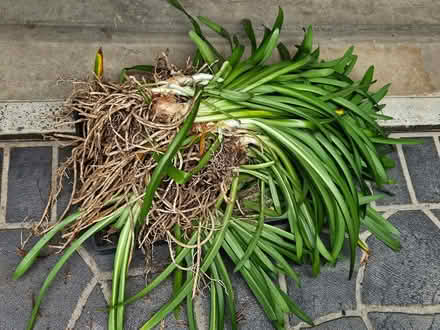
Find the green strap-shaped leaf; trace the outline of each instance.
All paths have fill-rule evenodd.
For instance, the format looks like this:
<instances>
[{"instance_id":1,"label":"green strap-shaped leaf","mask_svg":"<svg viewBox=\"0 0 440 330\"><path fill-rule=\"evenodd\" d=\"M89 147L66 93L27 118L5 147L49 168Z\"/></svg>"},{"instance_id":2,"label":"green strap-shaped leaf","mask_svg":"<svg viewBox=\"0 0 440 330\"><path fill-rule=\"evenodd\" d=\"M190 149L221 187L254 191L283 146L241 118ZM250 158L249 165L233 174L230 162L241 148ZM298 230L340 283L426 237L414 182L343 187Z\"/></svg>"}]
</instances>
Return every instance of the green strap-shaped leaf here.
<instances>
[{"instance_id":1,"label":"green strap-shaped leaf","mask_svg":"<svg viewBox=\"0 0 440 330\"><path fill-rule=\"evenodd\" d=\"M177 153L185 139L197 115L201 99L201 91L199 90L195 95L192 106L192 109L185 121L183 126L176 135L170 144L169 144L167 152L163 155L152 173L151 180L148 184L144 196L143 205L141 209L140 217L140 221L144 221L151 207L155 192L162 180L169 163Z\"/></svg>"},{"instance_id":2,"label":"green strap-shaped leaf","mask_svg":"<svg viewBox=\"0 0 440 330\"><path fill-rule=\"evenodd\" d=\"M67 226L78 219L80 216L80 212L76 210L76 212L66 218L62 221L57 224L38 241L22 260L17 267L13 275L13 279L16 280L20 278L32 265L35 261L41 251L56 234L61 231Z\"/></svg>"},{"instance_id":3,"label":"green strap-shaped leaf","mask_svg":"<svg viewBox=\"0 0 440 330\"><path fill-rule=\"evenodd\" d=\"M316 173L325 184L336 200L339 207L346 222L346 224L349 234L351 245L350 277L352 276L354 269L356 247L359 231L359 225L352 222L352 216L350 213L349 208L345 201L343 196L332 178L325 167L323 166L323 162L318 160L303 144L298 143L298 142L288 138L285 133L274 129L258 121L252 121L255 123L262 129L275 139L279 141L283 146L294 154L296 158L302 160L303 163Z\"/></svg>"},{"instance_id":4,"label":"green strap-shaped leaf","mask_svg":"<svg viewBox=\"0 0 440 330\"><path fill-rule=\"evenodd\" d=\"M169 4L170 4L174 7L179 10L186 15L191 22L196 33L200 36L203 36L200 26L194 17L190 15L180 3L178 0L167 0Z\"/></svg>"},{"instance_id":5,"label":"green strap-shaped leaf","mask_svg":"<svg viewBox=\"0 0 440 330\"><path fill-rule=\"evenodd\" d=\"M194 311L194 303L193 299L192 294L187 294L186 304L188 328L191 330L196 330L198 329L197 324L197 322ZM186 273L186 277L187 281L192 282L193 278L193 272L191 271L187 271ZM188 254L185 258L186 264L189 268L192 264L192 257ZM178 292L179 291L175 291L173 296L176 296Z\"/></svg>"},{"instance_id":6,"label":"green strap-shaped leaf","mask_svg":"<svg viewBox=\"0 0 440 330\"><path fill-rule=\"evenodd\" d=\"M221 55L204 36L200 26L196 19L186 11L184 7L182 6L178 0L167 0L171 5L185 14L188 18L192 24L195 32L210 48L211 50L220 61L223 61L223 57ZM193 66L198 67L200 64L201 66L200 59L197 52L196 55L193 61Z\"/></svg>"},{"instance_id":7,"label":"green strap-shaped leaf","mask_svg":"<svg viewBox=\"0 0 440 330\"><path fill-rule=\"evenodd\" d=\"M291 312L295 314L299 318L307 323L312 326L314 326L314 324L311 318L300 309L291 299L287 294L282 291L280 291L281 294L284 298L289 307L290 311Z\"/></svg>"},{"instance_id":8,"label":"green strap-shaped leaf","mask_svg":"<svg viewBox=\"0 0 440 330\"><path fill-rule=\"evenodd\" d=\"M233 69L239 62L244 52L244 48L245 49L243 45L239 44L240 45L236 45L233 50L231 55L227 60L230 64Z\"/></svg>"},{"instance_id":9,"label":"green strap-shaped leaf","mask_svg":"<svg viewBox=\"0 0 440 330\"><path fill-rule=\"evenodd\" d=\"M284 19L284 14L283 9L279 6L278 10L279 9L277 17L272 28L272 31L275 31L276 29L281 30L283 25Z\"/></svg>"},{"instance_id":10,"label":"green strap-shaped leaf","mask_svg":"<svg viewBox=\"0 0 440 330\"><path fill-rule=\"evenodd\" d=\"M235 299L234 290L227 270L222 258L220 252L215 258L216 267L219 275L219 278L223 284L225 288L226 298L226 306L229 312L231 320L232 330L237 330L237 323L235 306L236 302Z\"/></svg>"},{"instance_id":11,"label":"green strap-shaped leaf","mask_svg":"<svg viewBox=\"0 0 440 330\"><path fill-rule=\"evenodd\" d=\"M263 239L259 239L256 244L251 255L255 252L255 259L259 259L265 266L267 270L277 271L273 264L269 261L263 260L262 255L266 258L265 254L272 258L276 263L278 267L283 273L288 275L291 278L297 283L298 287L300 287L300 280L298 275L288 263L282 255L278 250L278 248L271 248ZM251 244L254 232L249 232L238 224L238 222L234 222L234 231L242 238L245 245ZM243 259L244 259L245 255L243 255L240 260L239 265ZM249 262L246 266L249 268L251 264ZM243 264L247 264L246 260ZM260 237L263 235L260 233ZM241 265L240 269L243 267Z\"/></svg>"},{"instance_id":12,"label":"green strap-shaped leaf","mask_svg":"<svg viewBox=\"0 0 440 330\"><path fill-rule=\"evenodd\" d=\"M352 55L349 63L346 67L344 73L344 75L349 75L352 71L357 61L358 57L357 55Z\"/></svg>"},{"instance_id":13,"label":"green strap-shaped leaf","mask_svg":"<svg viewBox=\"0 0 440 330\"><path fill-rule=\"evenodd\" d=\"M369 207L368 206L367 212L367 216L361 220L363 224L372 233L380 240L384 243L391 248L396 251L400 250L400 244L399 233L397 229L389 222L379 214Z\"/></svg>"},{"instance_id":14,"label":"green strap-shaped leaf","mask_svg":"<svg viewBox=\"0 0 440 330\"><path fill-rule=\"evenodd\" d=\"M206 272L217 255L222 244L232 215L232 212L235 206L235 202L237 195L238 181L238 177L234 177L231 185L230 192L231 190L229 203L224 214L222 228L217 232L212 244L207 254L206 254L200 267L200 272ZM154 328L159 323L172 311L177 307L180 303L191 291L193 283L187 280L171 301L166 304L148 321L141 327L141 330L145 330Z\"/></svg>"},{"instance_id":15,"label":"green strap-shaped leaf","mask_svg":"<svg viewBox=\"0 0 440 330\"><path fill-rule=\"evenodd\" d=\"M140 299L149 293L161 283L177 268L176 264L178 264L190 253L192 249L188 248L183 248L181 252L175 257L175 262L170 264L156 277L143 289L137 293L133 296L126 299L123 304L130 304ZM195 243L197 239L197 234L196 232L186 244L191 245ZM111 306L110 308L118 307L116 306ZM175 294L177 295L177 291Z\"/></svg>"},{"instance_id":16,"label":"green strap-shaped leaf","mask_svg":"<svg viewBox=\"0 0 440 330\"><path fill-rule=\"evenodd\" d=\"M242 267L240 271L252 291L265 312L267 316L271 321L276 320L275 307L271 302L270 296L270 292L268 290L260 273L259 273L257 264L253 264L246 267ZM244 252L243 248L240 243L232 232L228 231L226 234L225 239L226 239L223 245L223 248L232 260L234 263L238 263L240 258L243 256Z\"/></svg>"},{"instance_id":17,"label":"green strap-shaped leaf","mask_svg":"<svg viewBox=\"0 0 440 330\"><path fill-rule=\"evenodd\" d=\"M212 284L213 283L215 287L215 303L217 308L216 323L215 320L210 321L210 327L214 330L221 329L225 329L225 321L224 317L225 309L225 291L222 285L221 280L217 266L215 260L211 265ZM211 290L211 300L212 302L214 293ZM213 306L211 302L211 307L213 310Z\"/></svg>"},{"instance_id":18,"label":"green strap-shaped leaf","mask_svg":"<svg viewBox=\"0 0 440 330\"><path fill-rule=\"evenodd\" d=\"M411 145L418 144L423 144L424 142L423 140L414 138L415 139L407 138L395 138L375 137L370 137L371 142L381 144L413 144Z\"/></svg>"},{"instance_id":19,"label":"green strap-shaped leaf","mask_svg":"<svg viewBox=\"0 0 440 330\"><path fill-rule=\"evenodd\" d=\"M209 330L215 330L219 329L218 326L218 312L219 314L217 303L217 288L214 281L211 282L210 293L210 309L209 326Z\"/></svg>"},{"instance_id":20,"label":"green strap-shaped leaf","mask_svg":"<svg viewBox=\"0 0 440 330\"><path fill-rule=\"evenodd\" d=\"M313 39L313 34L312 27L313 26L309 25L306 30L302 44L299 46L298 50L294 56L292 60L295 61L299 60L311 54L312 53Z\"/></svg>"},{"instance_id":21,"label":"green strap-shaped leaf","mask_svg":"<svg viewBox=\"0 0 440 330\"><path fill-rule=\"evenodd\" d=\"M244 88L241 90L244 92L250 91L255 88L266 83L267 83L281 75L286 74L295 70L297 70L304 66L310 61L310 58L311 57L307 56L302 59L296 62L294 62L288 65L286 65L275 72L272 73L265 76L260 79L255 78L253 81L252 79L250 84L249 84ZM259 77L263 74L259 74L258 77ZM254 80L258 80L254 82L253 83Z\"/></svg>"},{"instance_id":22,"label":"green strap-shaped leaf","mask_svg":"<svg viewBox=\"0 0 440 330\"><path fill-rule=\"evenodd\" d=\"M244 255L234 269L234 272L237 272L245 263L250 256L254 251L256 247L262 231L263 230L264 222L264 209L265 189L265 185L264 181L261 181L260 190L260 211L257 229L255 233L255 235L252 239L247 248Z\"/></svg>"},{"instance_id":23,"label":"green strap-shaped leaf","mask_svg":"<svg viewBox=\"0 0 440 330\"><path fill-rule=\"evenodd\" d=\"M255 35L252 23L249 19L244 19L241 21L241 25L242 24L246 34L251 44L252 53L250 54L254 54L256 50L257 44Z\"/></svg>"},{"instance_id":24,"label":"green strap-shaped leaf","mask_svg":"<svg viewBox=\"0 0 440 330\"><path fill-rule=\"evenodd\" d=\"M35 303L33 307L31 317L27 325L27 330L33 329L38 313L42 300L46 294L48 289L52 282L55 278L58 272L61 268L67 261L70 257L82 244L86 240L97 232L108 226L117 219L121 212L122 208L110 215L104 218L91 227L83 234L71 244L48 274L41 288L38 296L35 300Z\"/></svg>"},{"instance_id":25,"label":"green strap-shaped leaf","mask_svg":"<svg viewBox=\"0 0 440 330\"><path fill-rule=\"evenodd\" d=\"M123 251L121 262L121 266L117 265L118 260L116 258L118 251L116 251L114 272L119 266L119 276L119 280L118 291L112 291L112 302L113 300L113 296L117 294L117 298L116 302L121 305L119 305L116 310L116 329L124 329L124 315L125 307L122 303L124 302L125 298L125 287L127 274L129 266L129 262L130 256L132 252L134 239L134 232L132 227L133 223L131 221L127 221L126 225L124 227L123 231L127 228L128 233L126 237L122 231L118 241L118 249L120 245ZM114 311L114 308L110 312Z\"/></svg>"},{"instance_id":26,"label":"green strap-shaped leaf","mask_svg":"<svg viewBox=\"0 0 440 330\"><path fill-rule=\"evenodd\" d=\"M150 73L154 71L154 66L150 65L135 65L137 66L127 67L122 69L120 73L120 83L123 83L126 79L126 77L127 73L131 71L146 72Z\"/></svg>"},{"instance_id":27,"label":"green strap-shaped leaf","mask_svg":"<svg viewBox=\"0 0 440 330\"><path fill-rule=\"evenodd\" d=\"M181 269L176 269L175 271L173 283L173 294L176 295L177 291L182 287L183 279L183 270ZM179 223L174 224L174 231L175 237L178 241L182 241L182 232L181 227ZM174 313L176 320L180 319L180 306L179 306L175 309ZM176 244L175 253L178 254L182 251L182 247Z\"/></svg>"},{"instance_id":28,"label":"green strap-shaped leaf","mask_svg":"<svg viewBox=\"0 0 440 330\"><path fill-rule=\"evenodd\" d=\"M207 42L200 37L196 32L190 30L189 35L190 39L195 43L201 55L204 60L208 65L212 66L214 62L218 59L212 49ZM215 67L214 69L213 67L214 71L216 71Z\"/></svg>"},{"instance_id":29,"label":"green strap-shaped leaf","mask_svg":"<svg viewBox=\"0 0 440 330\"><path fill-rule=\"evenodd\" d=\"M198 16L198 19L212 30L221 36L228 41L230 45L231 51L234 49L233 42L230 33L224 28L220 25L214 22L206 17L202 16Z\"/></svg>"}]
</instances>

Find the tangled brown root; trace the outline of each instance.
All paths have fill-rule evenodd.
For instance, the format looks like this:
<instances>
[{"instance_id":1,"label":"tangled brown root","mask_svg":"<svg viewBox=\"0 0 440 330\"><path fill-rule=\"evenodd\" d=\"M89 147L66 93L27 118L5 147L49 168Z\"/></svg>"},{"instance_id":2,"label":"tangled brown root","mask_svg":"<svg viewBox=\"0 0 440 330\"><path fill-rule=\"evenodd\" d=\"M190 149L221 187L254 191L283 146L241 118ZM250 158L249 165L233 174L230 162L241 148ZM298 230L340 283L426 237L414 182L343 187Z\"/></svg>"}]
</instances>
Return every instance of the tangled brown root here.
<instances>
[{"instance_id":1,"label":"tangled brown root","mask_svg":"<svg viewBox=\"0 0 440 330\"><path fill-rule=\"evenodd\" d=\"M176 134L186 115L188 99L171 95L155 94L145 86L149 83L132 78L123 84L94 81L76 83L74 91L65 104L64 121L71 121L72 116L78 118L74 123L81 126L83 130L83 136L58 136L68 140L72 147L72 156L57 170L58 184L48 204L53 204L62 188L63 179L69 172L73 177L73 191L69 204L62 217L75 207L81 209L81 217L64 234L65 246L75 239L80 232L130 200L136 200L141 203L146 186L156 165L155 154L159 155L166 151L169 144ZM216 202L229 185L234 171L245 159L245 154L236 137L225 137L220 146L204 168L184 184L178 184L170 178L165 178L156 192L152 207L138 237L140 245L150 244L160 240L169 239L171 228L178 222L186 238L195 230L200 227L212 229L212 211ZM176 168L188 172L198 164L205 149L204 145L214 142L215 136L205 135L203 127L193 127L193 133L205 142L190 144L178 152L174 164ZM121 197L120 201L110 207L104 205L116 196ZM167 112L170 107L175 109Z\"/></svg>"}]
</instances>

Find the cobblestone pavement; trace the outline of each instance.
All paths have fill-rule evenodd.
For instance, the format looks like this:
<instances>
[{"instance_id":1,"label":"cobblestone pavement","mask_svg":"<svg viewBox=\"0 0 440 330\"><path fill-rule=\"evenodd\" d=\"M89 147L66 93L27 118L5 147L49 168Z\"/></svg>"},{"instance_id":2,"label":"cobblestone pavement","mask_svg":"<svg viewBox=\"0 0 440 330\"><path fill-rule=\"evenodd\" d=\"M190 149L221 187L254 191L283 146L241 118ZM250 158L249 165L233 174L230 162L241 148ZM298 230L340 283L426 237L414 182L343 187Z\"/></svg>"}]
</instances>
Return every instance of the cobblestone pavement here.
<instances>
[{"instance_id":1,"label":"cobblestone pavement","mask_svg":"<svg viewBox=\"0 0 440 330\"><path fill-rule=\"evenodd\" d=\"M302 275L303 285L300 289L284 277L279 278L281 286L315 321L316 329L440 329L440 133L402 133L398 136L420 137L426 142L422 145L396 147L392 156L398 165L390 173L397 183L386 188L394 194L376 203L376 208L401 231L402 251L396 254L365 231L361 234L373 251L368 264L357 267L355 279L348 281L348 257L342 258L336 267L323 267L321 275L313 279L309 267L295 267ZM32 221L37 220L44 210L57 163L68 155L69 150L54 142L0 142L0 166L2 170L0 180L0 330L23 329L32 307L32 301L48 271L59 257L50 253L39 260L23 278L16 282L10 278L21 257L16 253L21 241L25 238ZM87 242L60 271L41 307L41 314L36 323L36 329L106 329L106 313L102 311L110 297L110 285L113 256L96 254L91 242ZM171 282L166 282L144 299L127 307L126 329L137 329L172 295ZM240 312L242 316L241 329L273 329L242 279L233 275ZM145 261L141 253L135 255L130 272L127 290L129 294L138 290L168 262L168 247L158 245L153 252L155 261L148 275L144 273ZM206 298L201 297L196 305L200 329L206 329L209 310ZM185 329L185 317L178 321L171 314L162 327L170 329ZM65 191L51 214L53 221L67 203L68 191ZM289 318L290 329L300 329L308 327L293 316Z\"/></svg>"}]
</instances>

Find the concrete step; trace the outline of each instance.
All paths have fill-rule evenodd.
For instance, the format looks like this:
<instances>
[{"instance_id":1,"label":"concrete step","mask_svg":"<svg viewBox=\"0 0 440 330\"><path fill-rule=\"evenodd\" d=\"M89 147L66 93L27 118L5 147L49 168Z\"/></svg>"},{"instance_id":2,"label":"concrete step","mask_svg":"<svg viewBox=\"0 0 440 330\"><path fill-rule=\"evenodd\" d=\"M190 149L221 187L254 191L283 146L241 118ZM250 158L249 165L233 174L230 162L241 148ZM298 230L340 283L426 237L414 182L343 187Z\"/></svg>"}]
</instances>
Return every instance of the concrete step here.
<instances>
[{"instance_id":1,"label":"concrete step","mask_svg":"<svg viewBox=\"0 0 440 330\"><path fill-rule=\"evenodd\" d=\"M0 102L0 139L7 139L39 138L45 134L54 134L52 133L72 135L76 133L75 127L72 125L66 125L60 126L56 119L55 115L61 111L63 106L63 100L55 101ZM440 127L440 97L407 97L391 96L384 99L382 103L387 104L383 111L385 115L392 116L394 120L380 121L379 125L395 132L399 131L438 130Z\"/></svg>"}]
</instances>

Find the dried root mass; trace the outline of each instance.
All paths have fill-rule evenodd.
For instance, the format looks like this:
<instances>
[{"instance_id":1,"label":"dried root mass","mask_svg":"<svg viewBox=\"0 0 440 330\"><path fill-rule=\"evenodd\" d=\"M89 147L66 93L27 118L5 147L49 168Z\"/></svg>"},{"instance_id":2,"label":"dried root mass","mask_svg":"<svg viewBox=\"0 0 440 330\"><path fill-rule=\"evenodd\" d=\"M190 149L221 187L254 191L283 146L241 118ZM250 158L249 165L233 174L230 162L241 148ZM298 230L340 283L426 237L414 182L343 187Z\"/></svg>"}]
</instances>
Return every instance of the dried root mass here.
<instances>
[{"instance_id":1,"label":"dried root mass","mask_svg":"<svg viewBox=\"0 0 440 330\"><path fill-rule=\"evenodd\" d=\"M133 77L122 84L101 81L77 82L73 93L65 103L64 122L71 121L72 117L77 118L75 124L82 128L83 136L68 137L72 146L72 156L58 169L57 192L51 196L50 204L54 202L62 188L65 175L72 175L74 187L72 197L64 215L73 208L80 208L82 212L80 220L75 222L64 234L66 245L76 238L77 234L130 200L137 200L140 204L147 184L161 154L167 150L169 144L176 134L189 108L190 100L169 94L155 94L146 86L145 79L142 84ZM178 184L171 178L165 178L156 193L152 208L138 238L140 243L149 244L168 238L167 233L175 223L179 224L187 239L192 231L200 225L211 229L210 213L216 201L229 186L233 172L245 159L246 155L237 138L232 136L225 138L206 165L186 183ZM206 124L195 124L193 128L194 140L180 150L173 164L177 169L188 172L198 165L206 150L205 146L214 143L215 136L209 134ZM122 197L119 202L107 208L106 203L116 196Z\"/></svg>"}]
</instances>

